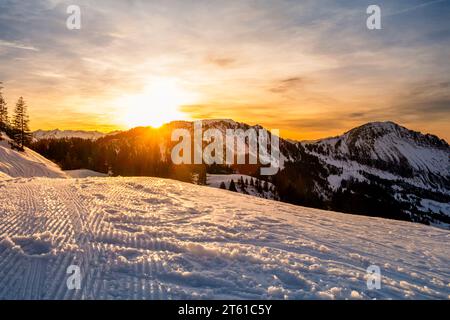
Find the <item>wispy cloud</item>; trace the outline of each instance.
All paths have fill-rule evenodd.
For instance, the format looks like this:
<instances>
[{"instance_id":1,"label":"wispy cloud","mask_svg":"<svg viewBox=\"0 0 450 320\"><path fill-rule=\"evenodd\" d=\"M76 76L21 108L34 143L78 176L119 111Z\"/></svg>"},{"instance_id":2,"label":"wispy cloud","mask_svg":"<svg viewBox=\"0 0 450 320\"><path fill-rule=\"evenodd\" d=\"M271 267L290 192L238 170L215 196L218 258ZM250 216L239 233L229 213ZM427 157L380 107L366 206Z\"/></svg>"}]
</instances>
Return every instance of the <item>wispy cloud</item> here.
<instances>
[{"instance_id":1,"label":"wispy cloud","mask_svg":"<svg viewBox=\"0 0 450 320\"><path fill-rule=\"evenodd\" d=\"M291 77L276 82L274 86L270 88L270 91L274 93L284 93L290 90L294 89L298 89L304 85L305 83L305 79L301 77Z\"/></svg>"},{"instance_id":2,"label":"wispy cloud","mask_svg":"<svg viewBox=\"0 0 450 320\"><path fill-rule=\"evenodd\" d=\"M435 1L431 1L427 2L417 5L406 8L392 13L387 15L388 16L394 16L409 12L426 7L432 5L447 1L449 0L433 0Z\"/></svg>"},{"instance_id":3,"label":"wispy cloud","mask_svg":"<svg viewBox=\"0 0 450 320\"><path fill-rule=\"evenodd\" d=\"M0 46L11 48L24 50L39 51L39 49L33 46L23 44L19 42L13 42L2 40L0 38Z\"/></svg>"}]
</instances>

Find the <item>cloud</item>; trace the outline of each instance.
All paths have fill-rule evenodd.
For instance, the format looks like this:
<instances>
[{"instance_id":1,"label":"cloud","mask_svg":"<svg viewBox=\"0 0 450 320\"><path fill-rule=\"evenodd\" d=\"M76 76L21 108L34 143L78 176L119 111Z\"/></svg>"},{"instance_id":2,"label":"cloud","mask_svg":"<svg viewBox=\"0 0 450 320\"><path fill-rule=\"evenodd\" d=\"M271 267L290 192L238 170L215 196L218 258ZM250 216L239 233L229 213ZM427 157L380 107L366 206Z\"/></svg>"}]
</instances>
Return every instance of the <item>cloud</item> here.
<instances>
[{"instance_id":1,"label":"cloud","mask_svg":"<svg viewBox=\"0 0 450 320\"><path fill-rule=\"evenodd\" d=\"M409 121L414 126L428 128L434 123L440 135L450 134L440 123L449 118L447 109L450 66L447 59L450 53L448 14L449 1L380 1L383 15L408 9L411 15L399 14L383 20L383 29L372 33L365 25L369 0L277 1L146 1L80 0L76 2L81 8L82 30L70 31L65 27L66 9L73 2L50 0L23 1L8 0L0 2L0 78L5 84L5 93L13 98L24 93L30 104L30 112L47 115L48 119L33 122L36 127L65 126L71 120L51 112L62 107L72 110L82 125L90 116L98 122L103 121L92 111L110 113L112 101L124 95L139 94L148 84L149 78L168 77L177 79L187 91L195 93L199 98L193 105L180 107L187 116L202 118L212 117L231 118L252 123L262 123L271 127L286 128L291 136L301 136L304 131L294 128L306 128L317 135L337 133L357 123L375 120Z\"/></svg>"},{"instance_id":2,"label":"cloud","mask_svg":"<svg viewBox=\"0 0 450 320\"><path fill-rule=\"evenodd\" d=\"M29 46L18 42L13 42L2 40L0 38L0 46L2 46L16 49L29 50L34 51L38 51L40 50L33 46Z\"/></svg>"},{"instance_id":3,"label":"cloud","mask_svg":"<svg viewBox=\"0 0 450 320\"><path fill-rule=\"evenodd\" d=\"M271 92L276 93L284 93L287 91L294 89L298 89L304 85L305 81L305 79L301 77L291 77L278 81L276 81L275 86L273 86L270 90Z\"/></svg>"},{"instance_id":4,"label":"cloud","mask_svg":"<svg viewBox=\"0 0 450 320\"><path fill-rule=\"evenodd\" d=\"M227 67L233 65L236 61L236 59L228 57L222 57L209 55L206 59L207 62L220 67Z\"/></svg>"},{"instance_id":5,"label":"cloud","mask_svg":"<svg viewBox=\"0 0 450 320\"><path fill-rule=\"evenodd\" d=\"M422 8L432 5L437 4L448 0L433 0L435 1L431 1L417 5L400 10L390 14L387 16L394 16L398 15L412 11Z\"/></svg>"}]
</instances>

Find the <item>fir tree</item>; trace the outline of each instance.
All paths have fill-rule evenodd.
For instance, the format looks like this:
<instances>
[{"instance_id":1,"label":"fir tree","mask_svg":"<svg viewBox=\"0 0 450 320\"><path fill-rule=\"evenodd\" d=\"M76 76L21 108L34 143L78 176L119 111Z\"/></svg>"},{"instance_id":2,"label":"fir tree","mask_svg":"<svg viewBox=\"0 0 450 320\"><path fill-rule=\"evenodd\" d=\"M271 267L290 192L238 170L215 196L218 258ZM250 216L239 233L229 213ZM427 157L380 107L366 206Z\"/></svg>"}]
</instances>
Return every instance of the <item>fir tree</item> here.
<instances>
[{"instance_id":1,"label":"fir tree","mask_svg":"<svg viewBox=\"0 0 450 320\"><path fill-rule=\"evenodd\" d=\"M238 192L237 191L235 184L233 180L232 179L229 186L229 190L234 192Z\"/></svg>"},{"instance_id":2,"label":"fir tree","mask_svg":"<svg viewBox=\"0 0 450 320\"><path fill-rule=\"evenodd\" d=\"M258 179L256 179L255 182L255 187L258 193L262 193L263 190L261 185L261 181Z\"/></svg>"},{"instance_id":3,"label":"fir tree","mask_svg":"<svg viewBox=\"0 0 450 320\"><path fill-rule=\"evenodd\" d=\"M206 168L202 167L198 175L198 179L197 183L200 185L206 185L207 183L207 177Z\"/></svg>"},{"instance_id":4,"label":"fir tree","mask_svg":"<svg viewBox=\"0 0 450 320\"><path fill-rule=\"evenodd\" d=\"M220 189L225 189L226 191L226 186L224 182L222 181L220 185Z\"/></svg>"},{"instance_id":5,"label":"fir tree","mask_svg":"<svg viewBox=\"0 0 450 320\"><path fill-rule=\"evenodd\" d=\"M239 189L240 187L241 192L246 193L246 188L244 180L245 179L241 176L238 183L239 185Z\"/></svg>"},{"instance_id":6,"label":"fir tree","mask_svg":"<svg viewBox=\"0 0 450 320\"><path fill-rule=\"evenodd\" d=\"M14 110L14 114L12 123L13 135L14 144L19 150L23 150L24 146L30 141L31 135L29 127L29 120L27 112L27 107L23 97L20 97L18 101Z\"/></svg>"}]
</instances>

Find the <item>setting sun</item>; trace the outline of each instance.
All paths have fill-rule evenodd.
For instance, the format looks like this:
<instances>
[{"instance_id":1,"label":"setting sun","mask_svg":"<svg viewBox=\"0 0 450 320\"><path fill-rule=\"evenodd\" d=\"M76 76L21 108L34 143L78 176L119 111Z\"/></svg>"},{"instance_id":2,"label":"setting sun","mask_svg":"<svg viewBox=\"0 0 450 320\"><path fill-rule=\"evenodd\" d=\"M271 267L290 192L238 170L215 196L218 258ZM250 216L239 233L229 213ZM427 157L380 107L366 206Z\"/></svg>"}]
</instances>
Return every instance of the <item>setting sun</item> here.
<instances>
[{"instance_id":1,"label":"setting sun","mask_svg":"<svg viewBox=\"0 0 450 320\"><path fill-rule=\"evenodd\" d=\"M155 78L150 80L142 93L132 95L124 96L118 99L116 103L120 111L118 113L118 120L125 126L129 128L140 126L146 126L159 127L163 124L174 120L187 119L186 115L179 111L179 107L184 104L194 103L196 95L183 88L176 79L170 78Z\"/></svg>"}]
</instances>

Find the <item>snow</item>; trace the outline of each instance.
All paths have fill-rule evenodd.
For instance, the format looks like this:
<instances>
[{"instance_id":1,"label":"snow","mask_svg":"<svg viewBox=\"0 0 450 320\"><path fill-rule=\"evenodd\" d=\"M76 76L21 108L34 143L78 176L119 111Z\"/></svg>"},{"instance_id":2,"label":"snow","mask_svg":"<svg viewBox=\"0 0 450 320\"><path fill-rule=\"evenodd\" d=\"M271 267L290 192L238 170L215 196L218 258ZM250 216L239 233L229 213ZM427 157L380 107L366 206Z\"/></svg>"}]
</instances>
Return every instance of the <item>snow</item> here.
<instances>
[{"instance_id":1,"label":"snow","mask_svg":"<svg viewBox=\"0 0 450 320\"><path fill-rule=\"evenodd\" d=\"M0 179L7 179L12 178L10 176L5 173L4 173L0 171Z\"/></svg>"},{"instance_id":2,"label":"snow","mask_svg":"<svg viewBox=\"0 0 450 320\"><path fill-rule=\"evenodd\" d=\"M419 134L391 122L373 122L351 130L341 136L319 140L314 143L330 151L330 155L326 155L315 152L310 152L327 163L343 169L343 174L339 176L331 176L328 180L333 189L339 188L342 180L347 180L351 177L360 181L367 180L358 172L363 171L387 180L396 181L402 181L414 186L436 192L450 194L449 190L444 186L435 184L427 175L430 173L443 178L450 178L450 150L447 144L441 141L441 146L434 145L435 141L428 135ZM361 154L365 152L372 160L380 160L386 163L399 164L402 158L415 170L413 178L407 178L368 166L348 159L351 153L349 145L354 144L353 151ZM347 160L340 160L339 156L343 158Z\"/></svg>"},{"instance_id":3,"label":"snow","mask_svg":"<svg viewBox=\"0 0 450 320\"><path fill-rule=\"evenodd\" d=\"M398 160L397 155L403 155L411 166L417 170L428 171L437 174L443 174L450 172L449 154L449 150L435 149L418 145L411 144L411 142L406 139L399 139L395 134L388 134L376 140L374 147L377 152L377 154L372 157L387 160L391 157Z\"/></svg>"},{"instance_id":4,"label":"snow","mask_svg":"<svg viewBox=\"0 0 450 320\"><path fill-rule=\"evenodd\" d=\"M106 177L109 175L102 173L87 169L79 169L77 170L68 170L64 171L69 177L74 178L78 178L97 177Z\"/></svg>"},{"instance_id":5,"label":"snow","mask_svg":"<svg viewBox=\"0 0 450 320\"><path fill-rule=\"evenodd\" d=\"M30 149L26 148L24 152L21 152L11 149L8 138L2 134L3 140L0 141L0 179L3 179L13 177L40 177L63 178L67 177L65 173L55 164Z\"/></svg>"},{"instance_id":6,"label":"snow","mask_svg":"<svg viewBox=\"0 0 450 320\"><path fill-rule=\"evenodd\" d=\"M202 120L202 125L207 126L211 126L224 125L233 127L236 126L241 125L241 124L231 119L204 119L206 120Z\"/></svg>"},{"instance_id":7,"label":"snow","mask_svg":"<svg viewBox=\"0 0 450 320\"><path fill-rule=\"evenodd\" d=\"M450 216L450 203L443 203L439 202L429 199L421 199L421 207L422 207L424 211L430 211L436 213L441 213Z\"/></svg>"},{"instance_id":8,"label":"snow","mask_svg":"<svg viewBox=\"0 0 450 320\"><path fill-rule=\"evenodd\" d=\"M103 137L107 135L107 134L101 132L95 131L70 130L62 130L57 129L48 131L42 130L38 130L32 133L33 138L37 140L46 139L52 139L73 138L78 138L95 140Z\"/></svg>"},{"instance_id":9,"label":"snow","mask_svg":"<svg viewBox=\"0 0 450 320\"><path fill-rule=\"evenodd\" d=\"M255 187L250 185L251 178L255 183L258 179L263 186L264 181L248 175L240 174L207 174L207 185L216 188L220 188L221 183L223 182L228 190L230 183L232 179L238 192L247 194L259 197L273 200L278 197L271 191L262 191L260 194ZM249 185L245 187L245 191L241 189L238 183L241 177L249 182ZM272 183L268 182L269 190L273 187Z\"/></svg>"},{"instance_id":10,"label":"snow","mask_svg":"<svg viewBox=\"0 0 450 320\"><path fill-rule=\"evenodd\" d=\"M388 299L417 299L450 299L450 268L449 231L419 224L344 214L301 207L213 188L157 178L96 178L74 179L17 178L0 181L0 299L231 299ZM374 264L381 268L381 290L368 290L366 284L367 279L366 268ZM67 269L70 265L80 266L82 279L80 290L68 290L66 283L68 278Z\"/></svg>"}]
</instances>

